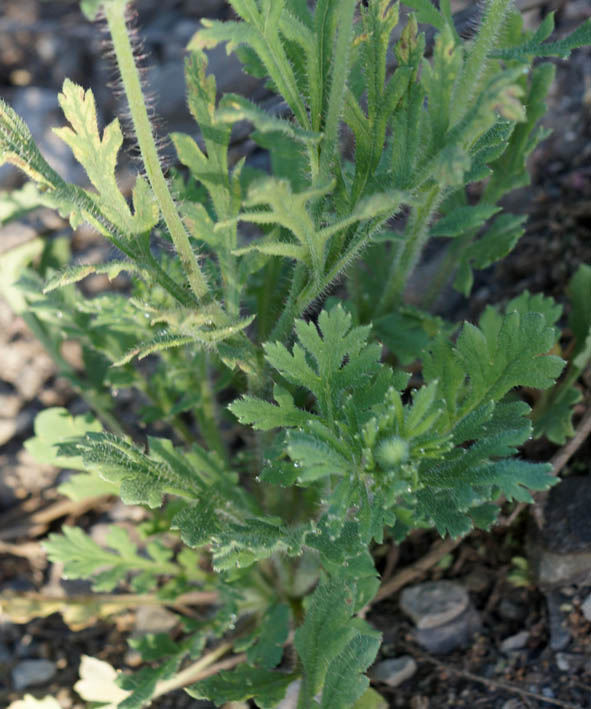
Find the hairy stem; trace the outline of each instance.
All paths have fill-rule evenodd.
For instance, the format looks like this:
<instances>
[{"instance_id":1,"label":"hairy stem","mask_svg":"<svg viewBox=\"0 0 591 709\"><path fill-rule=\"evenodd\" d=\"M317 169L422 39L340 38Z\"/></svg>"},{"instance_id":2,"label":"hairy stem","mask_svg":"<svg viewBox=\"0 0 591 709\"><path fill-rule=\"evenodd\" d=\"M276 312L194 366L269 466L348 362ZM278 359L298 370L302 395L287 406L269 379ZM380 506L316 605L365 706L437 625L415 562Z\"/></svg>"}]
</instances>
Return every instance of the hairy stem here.
<instances>
[{"instance_id":1,"label":"hairy stem","mask_svg":"<svg viewBox=\"0 0 591 709\"><path fill-rule=\"evenodd\" d=\"M401 302L407 282L419 259L429 235L428 229L432 216L438 205L441 198L441 190L439 185L430 187L419 205L414 207L410 218L405 240L396 251L389 274L386 280L384 289L374 316L382 315L387 312L395 305Z\"/></svg>"},{"instance_id":2,"label":"hairy stem","mask_svg":"<svg viewBox=\"0 0 591 709\"><path fill-rule=\"evenodd\" d=\"M344 104L346 84L348 77L353 19L356 2L352 0L342 0L339 10L339 16L331 76L331 81L326 120L324 126L324 136L321 146L319 172L320 182L328 181L331 170L331 166L337 150L340 124Z\"/></svg>"},{"instance_id":3,"label":"hairy stem","mask_svg":"<svg viewBox=\"0 0 591 709\"><path fill-rule=\"evenodd\" d=\"M229 652L232 648L232 642L225 642L220 645L214 650L206 654L197 661L178 673L171 679L161 681L157 684L152 698L156 698L164 694L191 684L208 675L207 669L214 665L217 659ZM246 659L246 655L239 655L234 657L230 658L230 663L225 663L222 669L227 669L241 663Z\"/></svg>"},{"instance_id":4,"label":"hairy stem","mask_svg":"<svg viewBox=\"0 0 591 709\"><path fill-rule=\"evenodd\" d=\"M161 169L153 133L144 101L139 74L134 59L125 21L125 6L118 3L107 3L104 9L130 111L147 176L160 207L164 219L192 289L196 297L201 300L209 293L208 285L200 269L184 226L181 220Z\"/></svg>"},{"instance_id":5,"label":"hairy stem","mask_svg":"<svg viewBox=\"0 0 591 709\"><path fill-rule=\"evenodd\" d=\"M282 313L280 317L268 338L269 342L282 341L288 338L292 328L294 320L298 314L298 298L306 280L306 268L303 264L298 263L295 268L288 297Z\"/></svg>"},{"instance_id":6,"label":"hairy stem","mask_svg":"<svg viewBox=\"0 0 591 709\"><path fill-rule=\"evenodd\" d=\"M468 247L474 238L475 232L471 231L455 238L447 248L440 263L439 263L426 292L421 300L421 307L428 310L434 307L444 289L457 269L462 250Z\"/></svg>"},{"instance_id":7,"label":"hairy stem","mask_svg":"<svg viewBox=\"0 0 591 709\"><path fill-rule=\"evenodd\" d=\"M491 0L487 5L482 24L470 50L461 73L451 104L452 108L452 123L456 122L463 116L470 106L470 100L473 96L479 80L485 70L488 54L493 47L496 38L504 20L506 12L512 0Z\"/></svg>"},{"instance_id":8,"label":"hairy stem","mask_svg":"<svg viewBox=\"0 0 591 709\"><path fill-rule=\"evenodd\" d=\"M211 381L211 374L209 364L209 356L206 351L201 354L200 378L201 392L201 400L200 405L195 411L197 420L203 437L209 448L217 452L227 466L229 463L228 453L220 432L215 395Z\"/></svg>"}]
</instances>

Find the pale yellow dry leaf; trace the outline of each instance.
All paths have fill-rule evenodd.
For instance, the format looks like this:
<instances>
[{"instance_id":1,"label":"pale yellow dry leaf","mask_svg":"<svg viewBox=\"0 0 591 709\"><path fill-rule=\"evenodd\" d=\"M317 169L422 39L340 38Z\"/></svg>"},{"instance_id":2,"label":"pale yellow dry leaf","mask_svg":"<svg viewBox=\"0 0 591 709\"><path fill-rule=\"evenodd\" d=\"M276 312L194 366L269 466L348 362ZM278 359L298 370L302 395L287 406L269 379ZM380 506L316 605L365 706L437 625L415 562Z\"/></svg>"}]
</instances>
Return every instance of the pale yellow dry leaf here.
<instances>
[{"instance_id":1,"label":"pale yellow dry leaf","mask_svg":"<svg viewBox=\"0 0 591 709\"><path fill-rule=\"evenodd\" d=\"M91 702L111 702L107 705L100 709L116 709L117 705L131 693L118 687L115 681L119 673L109 664L96 658L83 655L81 661L79 670L80 680L74 685L74 689L82 699Z\"/></svg>"}]
</instances>

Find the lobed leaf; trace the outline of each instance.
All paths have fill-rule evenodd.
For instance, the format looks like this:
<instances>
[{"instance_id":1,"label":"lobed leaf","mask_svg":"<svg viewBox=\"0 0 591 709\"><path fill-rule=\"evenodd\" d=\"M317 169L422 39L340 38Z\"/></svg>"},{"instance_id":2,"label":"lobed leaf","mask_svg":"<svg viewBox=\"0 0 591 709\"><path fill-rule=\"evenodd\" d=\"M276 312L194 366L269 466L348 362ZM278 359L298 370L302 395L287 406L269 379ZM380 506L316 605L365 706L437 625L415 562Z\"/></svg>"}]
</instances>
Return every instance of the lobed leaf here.
<instances>
[{"instance_id":1,"label":"lobed leaf","mask_svg":"<svg viewBox=\"0 0 591 709\"><path fill-rule=\"evenodd\" d=\"M284 697L288 686L294 679L294 675L278 671L272 671L253 668L244 664L231 671L223 671L189 686L185 690L189 695L197 699L208 699L219 706L228 702L236 702L245 701L252 698L261 709L274 709Z\"/></svg>"}]
</instances>

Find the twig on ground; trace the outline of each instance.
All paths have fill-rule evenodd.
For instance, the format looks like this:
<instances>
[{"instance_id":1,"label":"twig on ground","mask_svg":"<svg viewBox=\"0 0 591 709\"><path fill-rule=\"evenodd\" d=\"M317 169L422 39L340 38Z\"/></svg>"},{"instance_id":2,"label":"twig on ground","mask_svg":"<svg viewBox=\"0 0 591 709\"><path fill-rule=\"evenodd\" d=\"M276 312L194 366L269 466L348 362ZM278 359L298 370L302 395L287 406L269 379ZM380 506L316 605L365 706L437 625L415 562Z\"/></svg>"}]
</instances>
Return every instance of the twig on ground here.
<instances>
[{"instance_id":1,"label":"twig on ground","mask_svg":"<svg viewBox=\"0 0 591 709\"><path fill-rule=\"evenodd\" d=\"M460 676L466 679L474 681L496 689L518 694L526 698L534 699L542 703L547 703L567 709L581 709L580 706L558 699L548 697L521 688L505 682L480 676L469 671L454 667L434 658L430 655L419 652L414 647L404 643L404 647L407 652L415 657L416 661L423 661L435 665L443 670Z\"/></svg>"},{"instance_id":2,"label":"twig on ground","mask_svg":"<svg viewBox=\"0 0 591 709\"><path fill-rule=\"evenodd\" d=\"M462 538L454 539L449 538L436 543L428 553L416 562L402 569L389 580L381 586L376 595L370 604L375 603L394 593L402 587L420 577L442 559L445 555L449 553L461 543Z\"/></svg>"},{"instance_id":3,"label":"twig on ground","mask_svg":"<svg viewBox=\"0 0 591 709\"><path fill-rule=\"evenodd\" d=\"M18 524L0 530L0 540L10 540L25 536L30 538L40 536L46 532L50 523L62 517L69 517L76 518L81 516L91 509L98 507L110 499L110 496L101 496L78 501L66 499L61 500L31 514L22 519L22 511L20 507L21 515Z\"/></svg>"},{"instance_id":4,"label":"twig on ground","mask_svg":"<svg viewBox=\"0 0 591 709\"><path fill-rule=\"evenodd\" d=\"M390 548L387 554L383 573L382 574L382 582L384 583L388 581L391 577L398 562L400 553L399 546L398 544L391 544Z\"/></svg>"},{"instance_id":5,"label":"twig on ground","mask_svg":"<svg viewBox=\"0 0 591 709\"><path fill-rule=\"evenodd\" d=\"M6 542L0 540L0 554L4 554L26 558L33 564L40 560L45 558L45 553L39 542L30 542L17 544L13 544Z\"/></svg>"}]
</instances>

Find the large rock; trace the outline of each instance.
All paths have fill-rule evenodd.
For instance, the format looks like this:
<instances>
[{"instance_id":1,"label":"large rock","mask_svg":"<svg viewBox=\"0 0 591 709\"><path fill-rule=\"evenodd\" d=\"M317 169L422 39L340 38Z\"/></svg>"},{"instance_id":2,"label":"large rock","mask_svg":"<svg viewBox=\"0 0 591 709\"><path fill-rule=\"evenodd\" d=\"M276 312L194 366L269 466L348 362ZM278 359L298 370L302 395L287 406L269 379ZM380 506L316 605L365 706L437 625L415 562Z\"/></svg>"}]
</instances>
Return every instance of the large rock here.
<instances>
[{"instance_id":1,"label":"large rock","mask_svg":"<svg viewBox=\"0 0 591 709\"><path fill-rule=\"evenodd\" d=\"M591 514L591 477L568 477L551 489L544 504L542 518L542 528L531 533L530 558L539 584L542 589L558 588L571 585L591 585Z\"/></svg>"}]
</instances>

